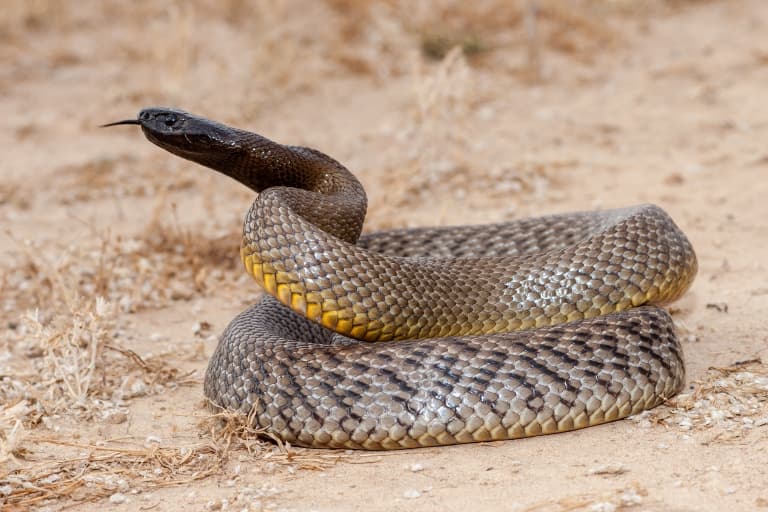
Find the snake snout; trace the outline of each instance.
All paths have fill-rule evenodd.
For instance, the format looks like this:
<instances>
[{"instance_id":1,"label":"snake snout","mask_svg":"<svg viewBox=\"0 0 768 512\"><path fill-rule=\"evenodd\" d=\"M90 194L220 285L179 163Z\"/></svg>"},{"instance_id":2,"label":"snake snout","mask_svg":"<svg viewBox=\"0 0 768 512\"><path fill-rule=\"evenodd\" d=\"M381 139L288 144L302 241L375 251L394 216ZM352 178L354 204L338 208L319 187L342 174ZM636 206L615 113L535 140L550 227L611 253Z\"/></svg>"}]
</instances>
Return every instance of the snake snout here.
<instances>
[{"instance_id":1,"label":"snake snout","mask_svg":"<svg viewBox=\"0 0 768 512\"><path fill-rule=\"evenodd\" d=\"M140 111L136 119L130 119L113 122L102 125L102 127L108 127L120 125L139 125L145 130L155 133L169 133L181 131L184 128L185 120L191 116L185 112L177 110L164 108L148 108Z\"/></svg>"},{"instance_id":2,"label":"snake snout","mask_svg":"<svg viewBox=\"0 0 768 512\"><path fill-rule=\"evenodd\" d=\"M144 130L157 134L170 134L182 132L187 130L188 121L196 119L186 112L176 109L152 107L141 110L138 115L138 122Z\"/></svg>"}]
</instances>

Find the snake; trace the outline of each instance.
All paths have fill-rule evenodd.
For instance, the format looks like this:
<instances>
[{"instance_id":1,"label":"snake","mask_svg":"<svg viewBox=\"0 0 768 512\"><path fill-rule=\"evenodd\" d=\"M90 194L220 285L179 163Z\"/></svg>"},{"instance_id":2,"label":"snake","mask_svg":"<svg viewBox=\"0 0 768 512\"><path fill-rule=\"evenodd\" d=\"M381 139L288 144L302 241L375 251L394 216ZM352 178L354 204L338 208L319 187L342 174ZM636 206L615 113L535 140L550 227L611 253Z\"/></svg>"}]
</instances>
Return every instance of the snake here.
<instances>
[{"instance_id":1,"label":"snake","mask_svg":"<svg viewBox=\"0 0 768 512\"><path fill-rule=\"evenodd\" d=\"M662 306L680 297L692 284L698 263L690 241L665 211L653 204L543 216L478 226L443 226L393 229L362 234L368 196L359 180L338 161L315 149L280 144L265 137L173 108L151 107L131 119L103 125L138 124L148 140L168 152L229 176L258 194L244 219L240 253L245 269L265 292L260 300L230 321L211 357L204 379L204 394L213 407L245 413L252 424L283 442L303 447L387 450L513 439L569 431L621 419L662 404L681 390L685 379L683 353L672 318Z\"/></svg>"}]
</instances>

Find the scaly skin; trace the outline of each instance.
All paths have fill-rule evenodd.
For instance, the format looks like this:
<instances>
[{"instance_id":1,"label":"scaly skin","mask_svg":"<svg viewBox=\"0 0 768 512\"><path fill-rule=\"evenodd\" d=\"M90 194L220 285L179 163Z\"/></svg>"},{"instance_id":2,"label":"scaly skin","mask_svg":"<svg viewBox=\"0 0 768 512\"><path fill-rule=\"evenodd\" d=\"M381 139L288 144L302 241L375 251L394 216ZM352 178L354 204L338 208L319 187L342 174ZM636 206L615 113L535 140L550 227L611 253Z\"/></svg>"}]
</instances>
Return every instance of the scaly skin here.
<instances>
[{"instance_id":1,"label":"scaly skin","mask_svg":"<svg viewBox=\"0 0 768 512\"><path fill-rule=\"evenodd\" d=\"M149 140L172 153L217 170L260 193L245 219L241 255L246 269L270 296L235 318L222 336L205 378L205 394L215 405L254 414L254 421L290 443L313 447L390 449L507 439L566 431L615 420L655 406L677 393L685 381L682 354L669 314L655 306L675 300L688 289L697 271L696 257L689 241L664 211L653 205L551 216L493 225L410 229L360 235L366 208L366 194L357 179L337 161L312 149L280 145L260 136L173 109L142 110L138 119L113 124L139 124Z\"/></svg>"}]
</instances>

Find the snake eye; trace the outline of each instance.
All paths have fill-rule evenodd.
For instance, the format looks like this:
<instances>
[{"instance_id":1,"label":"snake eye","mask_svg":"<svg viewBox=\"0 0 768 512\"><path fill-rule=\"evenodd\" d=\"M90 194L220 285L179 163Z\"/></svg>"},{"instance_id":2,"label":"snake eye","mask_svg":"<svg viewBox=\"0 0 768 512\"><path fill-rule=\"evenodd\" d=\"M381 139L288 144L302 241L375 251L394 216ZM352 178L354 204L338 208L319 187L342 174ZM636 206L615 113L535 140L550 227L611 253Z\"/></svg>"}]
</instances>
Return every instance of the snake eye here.
<instances>
[{"instance_id":1,"label":"snake eye","mask_svg":"<svg viewBox=\"0 0 768 512\"><path fill-rule=\"evenodd\" d=\"M171 127L177 123L177 116L174 114L169 114L164 118L164 123L167 127Z\"/></svg>"}]
</instances>

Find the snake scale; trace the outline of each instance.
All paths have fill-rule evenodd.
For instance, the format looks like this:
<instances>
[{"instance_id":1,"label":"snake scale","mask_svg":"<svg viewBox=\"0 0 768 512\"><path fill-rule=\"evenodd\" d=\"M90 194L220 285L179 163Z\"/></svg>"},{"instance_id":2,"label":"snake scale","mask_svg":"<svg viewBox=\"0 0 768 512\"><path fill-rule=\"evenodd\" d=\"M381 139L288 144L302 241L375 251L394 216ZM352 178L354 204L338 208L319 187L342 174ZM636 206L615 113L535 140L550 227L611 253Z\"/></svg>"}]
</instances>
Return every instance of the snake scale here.
<instances>
[{"instance_id":1,"label":"snake scale","mask_svg":"<svg viewBox=\"0 0 768 512\"><path fill-rule=\"evenodd\" d=\"M246 269L269 295L236 317L226 329L211 359L204 381L204 394L216 406L252 414L253 422L288 442L309 447L377 449L396 449L516 438L567 431L619 419L656 406L680 391L685 377L682 353L669 313L656 306L676 299L690 286L697 269L696 256L687 238L664 211L654 205L547 216L484 226L436 227L383 231L361 236L367 201L362 185L343 165L314 149L279 144L263 137L175 109L151 108L140 111L138 118L109 124L138 124L151 142L170 152L223 173L259 193L244 222L241 255Z\"/></svg>"}]
</instances>

